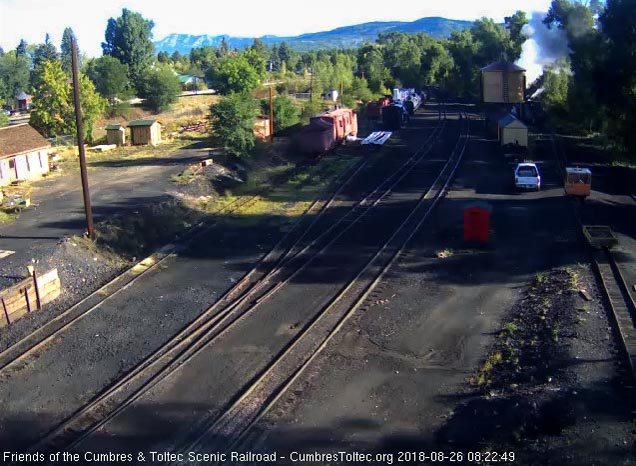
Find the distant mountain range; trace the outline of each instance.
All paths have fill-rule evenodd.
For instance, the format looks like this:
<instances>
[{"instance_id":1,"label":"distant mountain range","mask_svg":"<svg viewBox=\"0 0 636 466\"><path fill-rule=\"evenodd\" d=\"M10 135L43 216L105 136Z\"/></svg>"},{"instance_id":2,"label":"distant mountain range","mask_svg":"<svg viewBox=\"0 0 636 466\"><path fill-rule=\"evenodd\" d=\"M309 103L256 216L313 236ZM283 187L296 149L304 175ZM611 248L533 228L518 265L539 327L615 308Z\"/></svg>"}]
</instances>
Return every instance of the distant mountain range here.
<instances>
[{"instance_id":1,"label":"distant mountain range","mask_svg":"<svg viewBox=\"0 0 636 466\"><path fill-rule=\"evenodd\" d=\"M294 49L302 52L316 49L357 47L366 42L372 42L376 40L379 33L384 32L426 33L434 37L448 37L453 31L466 29L472 26L473 22L469 21L455 20L438 17L425 17L412 22L373 22L337 28L329 31L312 33L289 37L283 37L268 35L259 38L269 45L277 44L285 41ZM201 47L207 45L217 47L224 37L230 48L244 49L253 43L254 38L235 37L224 35L194 35L173 33L160 40L154 42L156 52L164 51L170 54L178 50L181 54L188 54L192 48Z\"/></svg>"}]
</instances>

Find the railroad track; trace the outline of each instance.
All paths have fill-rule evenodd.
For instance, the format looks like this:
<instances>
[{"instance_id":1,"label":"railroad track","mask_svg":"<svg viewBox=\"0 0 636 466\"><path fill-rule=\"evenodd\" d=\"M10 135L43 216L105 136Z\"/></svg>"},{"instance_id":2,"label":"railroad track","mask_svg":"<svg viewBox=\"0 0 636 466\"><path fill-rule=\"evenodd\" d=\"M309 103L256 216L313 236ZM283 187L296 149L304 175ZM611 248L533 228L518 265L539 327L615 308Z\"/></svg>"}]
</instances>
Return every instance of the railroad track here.
<instances>
[{"instance_id":1,"label":"railroad track","mask_svg":"<svg viewBox=\"0 0 636 466\"><path fill-rule=\"evenodd\" d=\"M342 217L306 245L302 243L309 232L329 206L337 202L336 198L344 184L327 200L322 201L316 209L320 212L309 227L303 231L290 247L282 247L282 241L262 259L261 263L276 263L274 267L268 270L253 269L218 301L176 336L109 388L100 394L28 450L31 451L52 451L71 446L103 425L166 377L224 331L271 296L302 269L308 265L314 257L335 241L384 198L402 178L407 175L430 150L427 146L444 128L445 122L440 116L433 132L419 150L380 184L377 188L356 204ZM351 180L365 165L360 165L355 172L349 172L346 179ZM286 277L274 282L274 278L286 272ZM298 266L293 266L293 261L301 262Z\"/></svg>"},{"instance_id":2,"label":"railroad track","mask_svg":"<svg viewBox=\"0 0 636 466\"><path fill-rule=\"evenodd\" d=\"M593 265L600 280L600 285L610 307L613 321L623 353L623 359L627 362L632 378L636 383L636 305L631 292L624 278L619 265L610 249L593 252L592 259ZM555 136L552 132L551 139L553 148L561 173L565 176L566 157L563 147L555 141ZM579 203L575 207L577 210L576 215L579 226L583 229L582 209L586 208ZM636 202L636 195L631 196Z\"/></svg>"},{"instance_id":3,"label":"railroad track","mask_svg":"<svg viewBox=\"0 0 636 466\"><path fill-rule=\"evenodd\" d=\"M636 381L636 304L629 288L622 274L620 266L617 262L611 250L607 249L593 253L594 264L601 281L602 288L613 312L616 327L620 337L621 345L624 351L626 361L630 369L632 378Z\"/></svg>"},{"instance_id":4,"label":"railroad track","mask_svg":"<svg viewBox=\"0 0 636 466\"><path fill-rule=\"evenodd\" d=\"M250 196L245 198L235 200L213 213L211 219L198 224L172 244L163 247L151 255L98 289L64 312L11 346L0 352L0 376L16 365L24 362L41 350L56 337L83 318L86 317L106 302L131 286L141 277L151 270L157 269L170 258L175 256L181 246L194 240L216 226L221 216L237 212L259 200L259 196Z\"/></svg>"},{"instance_id":5,"label":"railroad track","mask_svg":"<svg viewBox=\"0 0 636 466\"><path fill-rule=\"evenodd\" d=\"M271 363L240 395L222 414L214 419L191 440L181 446L177 451L185 456L187 452L238 451L245 446L240 443L246 440L251 429L301 376L305 370L349 319L366 300L403 252L438 203L445 195L449 185L461 161L469 139L469 120L465 113L464 133L460 135L451 155L432 185L420 198L415 206L393 234L370 259L361 270L310 322ZM174 465L187 464L176 461Z\"/></svg>"}]
</instances>

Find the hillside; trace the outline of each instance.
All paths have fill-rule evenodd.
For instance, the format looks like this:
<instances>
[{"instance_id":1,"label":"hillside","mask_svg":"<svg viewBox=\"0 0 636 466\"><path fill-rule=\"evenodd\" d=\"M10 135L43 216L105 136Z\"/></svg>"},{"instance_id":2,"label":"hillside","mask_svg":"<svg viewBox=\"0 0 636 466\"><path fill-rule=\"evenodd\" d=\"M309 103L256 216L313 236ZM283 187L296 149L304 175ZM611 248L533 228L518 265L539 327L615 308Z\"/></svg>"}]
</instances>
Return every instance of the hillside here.
<instances>
[{"instance_id":1,"label":"hillside","mask_svg":"<svg viewBox=\"0 0 636 466\"><path fill-rule=\"evenodd\" d=\"M311 33L289 37L283 37L267 35L260 38L267 44L271 45L285 41L296 50L301 51L329 48L341 48L356 47L365 42L374 42L380 32L401 32L412 33L423 32L435 37L448 37L453 31L467 28L471 26L473 22L434 17L427 17L411 22L373 22L337 28L329 31ZM160 40L154 42L156 51L164 51L172 54L175 50L185 55L193 48L208 45L217 47L225 37L230 48L242 49L251 45L254 38L235 37L224 35L194 35L173 33Z\"/></svg>"}]
</instances>

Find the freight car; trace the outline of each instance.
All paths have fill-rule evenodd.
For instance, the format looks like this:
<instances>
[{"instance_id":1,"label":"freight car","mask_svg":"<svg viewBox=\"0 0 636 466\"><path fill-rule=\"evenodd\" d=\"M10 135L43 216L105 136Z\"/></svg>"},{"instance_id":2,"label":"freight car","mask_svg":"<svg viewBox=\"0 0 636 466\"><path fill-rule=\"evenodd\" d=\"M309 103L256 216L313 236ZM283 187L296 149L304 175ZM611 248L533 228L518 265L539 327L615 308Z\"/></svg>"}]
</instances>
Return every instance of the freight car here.
<instances>
[{"instance_id":1,"label":"freight car","mask_svg":"<svg viewBox=\"0 0 636 466\"><path fill-rule=\"evenodd\" d=\"M390 104L391 100L390 96L386 96L381 98L376 101L369 102L366 107L366 113L368 117L373 118L380 118L381 114L382 108Z\"/></svg>"},{"instance_id":2,"label":"freight car","mask_svg":"<svg viewBox=\"0 0 636 466\"><path fill-rule=\"evenodd\" d=\"M382 108L382 123L385 130L397 130L401 129L404 124L408 122L408 113L403 104L396 102L394 102L389 105Z\"/></svg>"},{"instance_id":3,"label":"freight car","mask_svg":"<svg viewBox=\"0 0 636 466\"><path fill-rule=\"evenodd\" d=\"M302 128L299 135L298 142L299 149L302 153L310 155L318 155L332 149L337 145L341 143L349 136L356 136L358 131L357 115L350 109L344 108L325 112L315 116L310 119L310 123Z\"/></svg>"},{"instance_id":4,"label":"freight car","mask_svg":"<svg viewBox=\"0 0 636 466\"><path fill-rule=\"evenodd\" d=\"M393 90L393 97L392 102L402 104L407 112L411 115L421 106L424 100L426 93L419 93L413 88L397 88Z\"/></svg>"},{"instance_id":5,"label":"freight car","mask_svg":"<svg viewBox=\"0 0 636 466\"><path fill-rule=\"evenodd\" d=\"M405 108L407 112L412 116L415 112L420 106L422 102L422 98L419 94L415 93L411 94L404 103Z\"/></svg>"}]
</instances>

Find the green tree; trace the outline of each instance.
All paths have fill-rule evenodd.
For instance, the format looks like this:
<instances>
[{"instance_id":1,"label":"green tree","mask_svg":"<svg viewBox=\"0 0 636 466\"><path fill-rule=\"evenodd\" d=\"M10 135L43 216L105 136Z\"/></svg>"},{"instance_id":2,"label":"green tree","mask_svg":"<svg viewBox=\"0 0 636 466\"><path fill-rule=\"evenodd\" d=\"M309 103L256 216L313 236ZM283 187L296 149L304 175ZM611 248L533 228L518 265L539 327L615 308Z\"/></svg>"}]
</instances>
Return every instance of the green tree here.
<instances>
[{"instance_id":1,"label":"green tree","mask_svg":"<svg viewBox=\"0 0 636 466\"><path fill-rule=\"evenodd\" d=\"M266 74L266 62L263 56L253 49L248 48L244 50L243 55L247 61L257 74L260 83L265 80Z\"/></svg>"},{"instance_id":2,"label":"green tree","mask_svg":"<svg viewBox=\"0 0 636 466\"><path fill-rule=\"evenodd\" d=\"M255 38L250 48L255 52L261 57L262 57L265 61L268 55L268 50L266 45L261 39L257 38Z\"/></svg>"},{"instance_id":3,"label":"green tree","mask_svg":"<svg viewBox=\"0 0 636 466\"><path fill-rule=\"evenodd\" d=\"M274 131L277 132L288 127L298 124L300 121L300 114L299 110L291 99L285 95L279 95L274 98ZM264 115L269 115L269 99L264 99L261 104Z\"/></svg>"},{"instance_id":4,"label":"green tree","mask_svg":"<svg viewBox=\"0 0 636 466\"><path fill-rule=\"evenodd\" d=\"M526 14L524 11L519 10L509 17L505 17L505 26L508 31L510 38L510 46L507 55L508 60L515 61L520 58L522 51L522 46L526 39L525 35L522 32L523 28L528 22Z\"/></svg>"},{"instance_id":5,"label":"green tree","mask_svg":"<svg viewBox=\"0 0 636 466\"><path fill-rule=\"evenodd\" d=\"M382 93L386 92L386 84L391 78L391 74L389 69L385 64L383 50L382 46L375 44L364 44L358 51L357 61L360 69L368 83L370 90L375 93Z\"/></svg>"},{"instance_id":6,"label":"green tree","mask_svg":"<svg viewBox=\"0 0 636 466\"><path fill-rule=\"evenodd\" d=\"M0 113L0 127L4 127L9 125L9 119L4 113Z\"/></svg>"},{"instance_id":7,"label":"green tree","mask_svg":"<svg viewBox=\"0 0 636 466\"><path fill-rule=\"evenodd\" d=\"M600 19L604 36L604 47L607 51L601 62L598 84L600 98L612 111L608 113L614 131L633 158L636 158L636 135L634 129L636 125L636 31L633 26L636 22L636 2L625 0L608 0L606 8Z\"/></svg>"},{"instance_id":8,"label":"green tree","mask_svg":"<svg viewBox=\"0 0 636 466\"><path fill-rule=\"evenodd\" d=\"M432 39L422 48L421 65L421 78L420 86L427 85L444 85L452 76L455 63L448 49L441 40Z\"/></svg>"},{"instance_id":9,"label":"green tree","mask_svg":"<svg viewBox=\"0 0 636 466\"><path fill-rule=\"evenodd\" d=\"M474 97L478 96L479 86L479 66L475 65L477 46L469 29L458 32L453 32L449 41L449 49L455 65L453 73L453 79L447 82L446 88L459 96Z\"/></svg>"},{"instance_id":10,"label":"green tree","mask_svg":"<svg viewBox=\"0 0 636 466\"><path fill-rule=\"evenodd\" d=\"M183 57L181 53L177 50L175 50L171 56L170 58L173 63L176 63L181 61Z\"/></svg>"},{"instance_id":11,"label":"green tree","mask_svg":"<svg viewBox=\"0 0 636 466\"><path fill-rule=\"evenodd\" d=\"M102 45L104 55L112 56L128 66L130 82L140 91L144 87L141 78L144 72L151 65L154 55L154 46L152 42L152 30L155 22L146 19L139 13L123 8L121 16L115 19L111 17L108 21L105 36L105 41Z\"/></svg>"},{"instance_id":12,"label":"green tree","mask_svg":"<svg viewBox=\"0 0 636 466\"><path fill-rule=\"evenodd\" d=\"M49 34L47 33L45 38L45 42L36 46L33 58L33 66L36 67L43 61L53 61L58 59L59 57L56 47L51 43Z\"/></svg>"},{"instance_id":13,"label":"green tree","mask_svg":"<svg viewBox=\"0 0 636 466\"><path fill-rule=\"evenodd\" d=\"M18 57L22 57L27 55L27 42L23 39L22 38L16 49L16 53Z\"/></svg>"},{"instance_id":14,"label":"green tree","mask_svg":"<svg viewBox=\"0 0 636 466\"><path fill-rule=\"evenodd\" d=\"M561 64L554 67L545 69L543 75L543 91L542 99L549 112L563 116L567 113L568 92L570 77L564 65Z\"/></svg>"},{"instance_id":15,"label":"green tree","mask_svg":"<svg viewBox=\"0 0 636 466\"><path fill-rule=\"evenodd\" d=\"M169 54L168 53L164 51L160 51L157 55L157 61L160 63L164 64L168 64L172 62L172 61Z\"/></svg>"},{"instance_id":16,"label":"green tree","mask_svg":"<svg viewBox=\"0 0 636 466\"><path fill-rule=\"evenodd\" d=\"M45 61L38 69L40 74L38 78L39 86L35 90L30 122L34 127L47 136L51 136L74 133L76 131L72 84L59 61ZM92 141L92 132L95 119L105 111L106 101L99 95L90 79L82 74L79 79L80 96L82 109L82 116L85 135L88 141Z\"/></svg>"},{"instance_id":17,"label":"green tree","mask_svg":"<svg viewBox=\"0 0 636 466\"><path fill-rule=\"evenodd\" d=\"M206 71L218 61L215 51L214 47L208 45L198 48L192 48L190 52L190 62L192 66L195 66L204 72Z\"/></svg>"},{"instance_id":18,"label":"green tree","mask_svg":"<svg viewBox=\"0 0 636 466\"><path fill-rule=\"evenodd\" d=\"M4 83L4 98L6 104L13 105L15 95L28 89L30 74L30 60L28 55L18 55L15 50L11 50L0 57L0 78Z\"/></svg>"},{"instance_id":19,"label":"green tree","mask_svg":"<svg viewBox=\"0 0 636 466\"><path fill-rule=\"evenodd\" d=\"M89 61L86 68L86 73L93 83L98 92L104 97L108 99L113 104L116 98L122 99L130 96L130 82L128 78L128 67L117 59L108 55L103 56Z\"/></svg>"},{"instance_id":20,"label":"green tree","mask_svg":"<svg viewBox=\"0 0 636 466\"><path fill-rule=\"evenodd\" d=\"M417 86L420 80L421 58L421 54L413 36L405 33L391 32L392 33L381 34L379 38L379 42L385 45L384 56L386 66L390 68L393 76L406 86Z\"/></svg>"},{"instance_id":21,"label":"green tree","mask_svg":"<svg viewBox=\"0 0 636 466\"><path fill-rule=\"evenodd\" d=\"M62 62L62 66L64 71L68 74L70 74L72 70L72 42L73 32L71 28L68 27L64 29L61 42L60 53L60 58Z\"/></svg>"},{"instance_id":22,"label":"green tree","mask_svg":"<svg viewBox=\"0 0 636 466\"><path fill-rule=\"evenodd\" d=\"M155 112L165 111L176 101L181 90L181 83L175 74L167 67L159 67L152 69L148 68L141 79L141 96L146 99L146 105Z\"/></svg>"},{"instance_id":23,"label":"green tree","mask_svg":"<svg viewBox=\"0 0 636 466\"><path fill-rule=\"evenodd\" d=\"M244 55L233 52L223 57L212 67L206 73L206 78L209 84L210 88L217 90L218 94L225 95L232 93L242 93L249 92L257 87L261 82L258 72L257 72Z\"/></svg>"},{"instance_id":24,"label":"green tree","mask_svg":"<svg viewBox=\"0 0 636 466\"><path fill-rule=\"evenodd\" d=\"M606 119L606 111L599 97L599 90L607 84L598 78L604 74L603 63L607 48L600 31L595 28L594 12L586 3L572 0L553 0L544 22L549 27L558 27L566 33L570 53L569 57L570 69L572 76L568 90L568 99L569 121L589 131L602 128Z\"/></svg>"},{"instance_id":25,"label":"green tree","mask_svg":"<svg viewBox=\"0 0 636 466\"><path fill-rule=\"evenodd\" d=\"M230 51L229 50L229 46L226 37L222 37L221 42L217 49L216 50L216 55L218 58L222 58L226 56Z\"/></svg>"},{"instance_id":26,"label":"green tree","mask_svg":"<svg viewBox=\"0 0 636 466\"><path fill-rule=\"evenodd\" d=\"M248 94L230 94L229 96L223 97L215 104L210 107L210 119L214 138L221 144L228 153L238 157L243 157L248 155L255 145L254 126L256 117L258 116L258 106Z\"/></svg>"},{"instance_id":27,"label":"green tree","mask_svg":"<svg viewBox=\"0 0 636 466\"><path fill-rule=\"evenodd\" d=\"M507 54L512 48L510 36L505 29L491 19L487 18L482 18L474 23L470 30L476 47L475 52L475 62L479 68L496 61L508 59Z\"/></svg>"},{"instance_id":28,"label":"green tree","mask_svg":"<svg viewBox=\"0 0 636 466\"><path fill-rule=\"evenodd\" d=\"M351 94L354 98L364 102L367 102L373 99L373 92L369 88L367 80L362 78L354 77L351 90Z\"/></svg>"}]
</instances>

